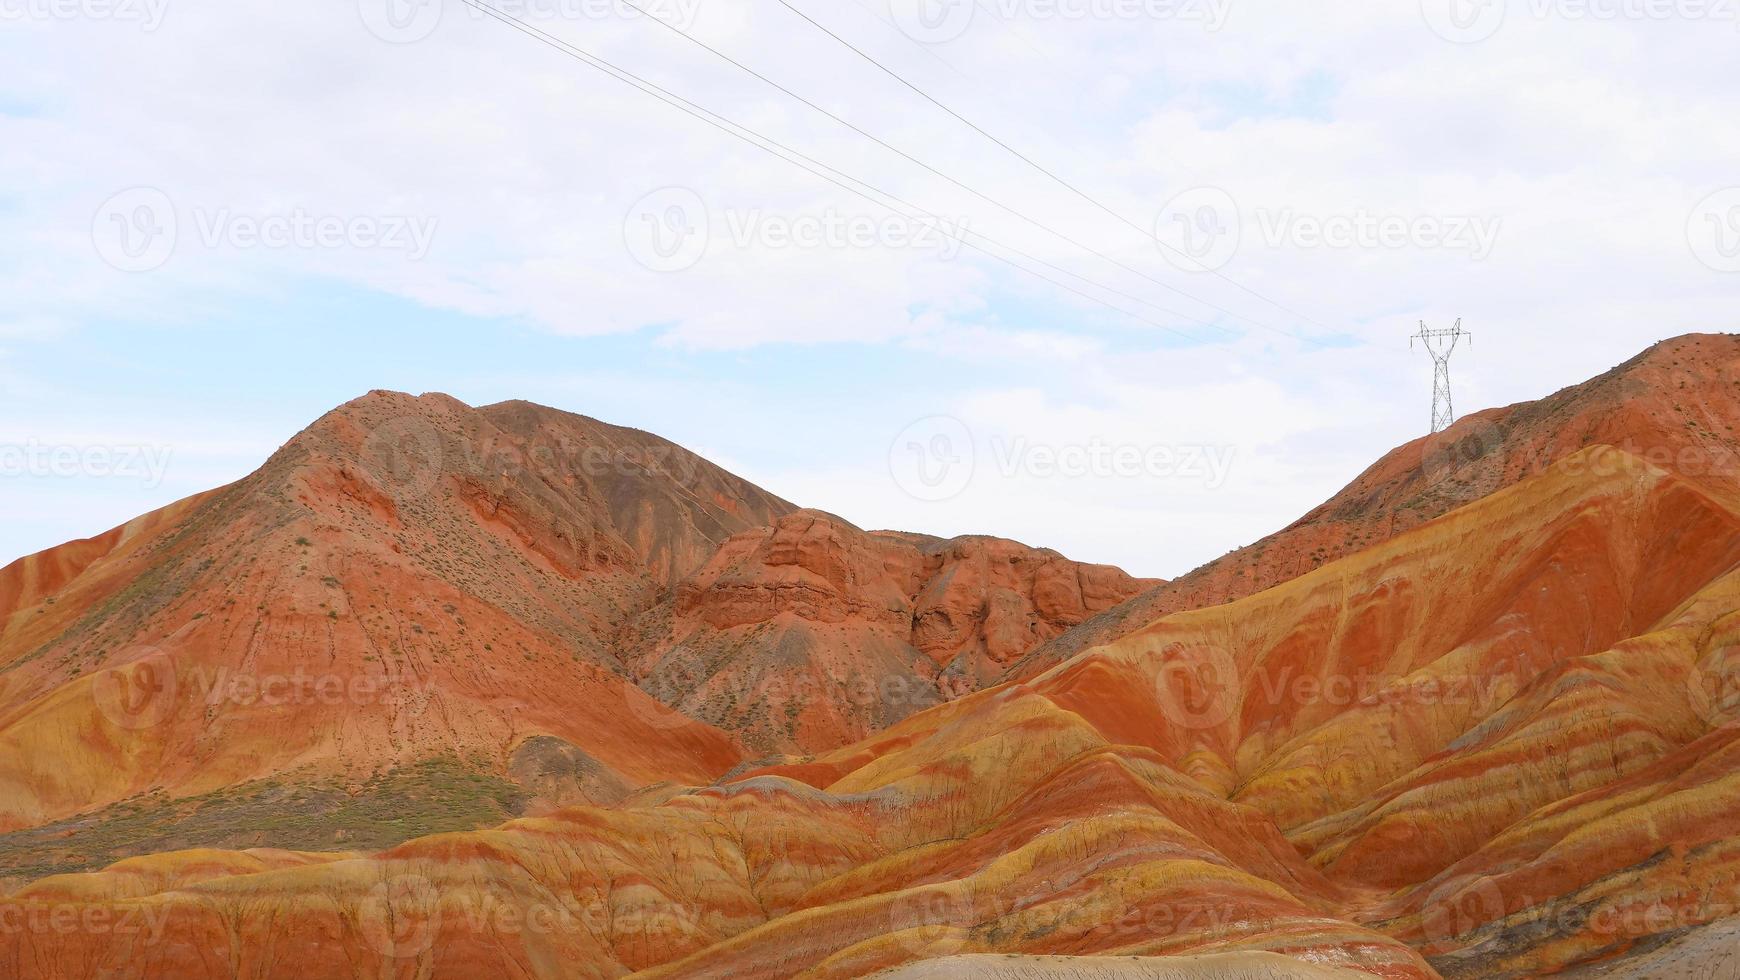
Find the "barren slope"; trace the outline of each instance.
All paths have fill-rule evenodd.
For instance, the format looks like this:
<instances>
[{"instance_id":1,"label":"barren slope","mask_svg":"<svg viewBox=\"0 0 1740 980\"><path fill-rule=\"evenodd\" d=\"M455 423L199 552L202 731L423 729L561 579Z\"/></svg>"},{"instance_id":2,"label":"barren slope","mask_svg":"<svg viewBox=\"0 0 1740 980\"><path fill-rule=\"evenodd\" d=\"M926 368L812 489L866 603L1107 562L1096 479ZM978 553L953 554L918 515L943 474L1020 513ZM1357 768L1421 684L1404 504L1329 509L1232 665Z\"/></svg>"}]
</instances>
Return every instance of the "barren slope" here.
<instances>
[{"instance_id":1,"label":"barren slope","mask_svg":"<svg viewBox=\"0 0 1740 980\"><path fill-rule=\"evenodd\" d=\"M158 924L134 935L27 928L1 940L0 955L78 976L289 976L323 972L430 976L849 977L960 954L1143 956L1277 953L1321 968L1395 977L1526 975L1597 961L1727 916L1740 898L1740 804L1733 745L1726 653L1740 606L1740 516L1690 483L1617 450L1598 448L1377 547L1233 604L1177 614L1024 683L1006 684L924 711L859 744L655 803L576 809L478 832L420 839L372 858L223 873L226 857L197 859L220 873L183 885L191 856L165 854L146 866L42 880L0 908L26 924L57 908Z\"/></svg>"},{"instance_id":2,"label":"barren slope","mask_svg":"<svg viewBox=\"0 0 1740 980\"><path fill-rule=\"evenodd\" d=\"M657 780L706 781L739 761L730 737L669 713L634 687L613 646L619 624L660 600L667 582L696 568L728 535L788 512L791 506L655 437L524 404L474 410L446 396L376 393L336 409L290 441L250 478L143 517L108 534L23 559L0 573L0 831L31 826L151 791L154 803L280 777L340 793L431 758L569 800L614 799L627 789Z\"/></svg>"},{"instance_id":3,"label":"barren slope","mask_svg":"<svg viewBox=\"0 0 1740 980\"><path fill-rule=\"evenodd\" d=\"M376 392L325 415L244 480L0 569L0 878L105 864L157 839L160 846L380 846L433 830L468 828L569 803L614 801L650 783L705 784L753 754L835 748L942 699L939 680L965 690L1043 640L1140 590L1124 573L1004 541L865 532L794 506L658 437L518 401L473 409L447 396Z\"/></svg>"},{"instance_id":4,"label":"barren slope","mask_svg":"<svg viewBox=\"0 0 1740 980\"><path fill-rule=\"evenodd\" d=\"M1663 341L1605 374L1542 399L1484 411L1461 419L1444 433L1417 439L1390 452L1329 500L1283 530L1129 600L1035 649L1009 670L1005 677L1031 677L1093 646L1106 643L1173 612L1232 601L1286 581L1343 556L1377 545L1411 528L1542 471L1552 463L1594 445L1613 445L1729 500L1740 500L1740 349L1740 336L1691 334Z\"/></svg>"}]
</instances>

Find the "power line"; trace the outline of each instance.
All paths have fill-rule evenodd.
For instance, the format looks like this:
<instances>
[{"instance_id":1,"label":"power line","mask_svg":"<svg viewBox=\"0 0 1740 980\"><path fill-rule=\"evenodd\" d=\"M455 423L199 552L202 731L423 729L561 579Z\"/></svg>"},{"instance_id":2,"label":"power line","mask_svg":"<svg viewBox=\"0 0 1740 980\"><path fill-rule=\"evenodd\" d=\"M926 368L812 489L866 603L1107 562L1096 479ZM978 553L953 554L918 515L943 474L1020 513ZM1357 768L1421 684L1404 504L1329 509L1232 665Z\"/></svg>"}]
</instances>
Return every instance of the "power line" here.
<instances>
[{"instance_id":1,"label":"power line","mask_svg":"<svg viewBox=\"0 0 1740 980\"><path fill-rule=\"evenodd\" d=\"M712 126L911 221L912 216L821 171L826 170L934 218L938 217L870 184L846 174L692 102L561 39L539 29L480 0L463 0L467 5L547 45L644 92ZM1024 266L948 231L938 220L937 233L1050 284L1123 315L1190 340L1201 340L1184 331L1137 314ZM1006 245L978 232L966 233L1088 283L1099 289L1126 297L1182 319L1193 320L1189 316L1134 297ZM807 167L800 159L815 165Z\"/></svg>"},{"instance_id":2,"label":"power line","mask_svg":"<svg viewBox=\"0 0 1740 980\"><path fill-rule=\"evenodd\" d=\"M1168 251L1188 259L1202 268L1243 291L1281 310L1324 328L1329 329L1314 319L1240 283L1216 269L1209 268L1163 241L1150 229L1144 228L1100 201L1076 185L978 125L870 55L840 35L815 20L787 0L777 0L781 5L859 56L924 99L1105 213L1127 225Z\"/></svg>"},{"instance_id":3,"label":"power line","mask_svg":"<svg viewBox=\"0 0 1740 980\"><path fill-rule=\"evenodd\" d=\"M623 5L664 28L819 113L942 179L1069 244L1169 291L1229 317L1291 337L1287 332L1237 313L1156 278L1105 253L1056 230L1019 210L974 188L962 181L917 158L683 30L653 15L630 0L622 0Z\"/></svg>"}]
</instances>

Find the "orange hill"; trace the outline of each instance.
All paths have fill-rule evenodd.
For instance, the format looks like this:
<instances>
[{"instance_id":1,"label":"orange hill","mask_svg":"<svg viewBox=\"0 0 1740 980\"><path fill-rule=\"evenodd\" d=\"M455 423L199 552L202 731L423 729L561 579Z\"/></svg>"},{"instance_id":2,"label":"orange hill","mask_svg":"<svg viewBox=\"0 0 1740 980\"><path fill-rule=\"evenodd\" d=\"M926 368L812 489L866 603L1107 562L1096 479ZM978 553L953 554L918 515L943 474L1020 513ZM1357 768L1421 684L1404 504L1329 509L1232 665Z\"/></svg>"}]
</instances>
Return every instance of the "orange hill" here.
<instances>
[{"instance_id":1,"label":"orange hill","mask_svg":"<svg viewBox=\"0 0 1740 980\"><path fill-rule=\"evenodd\" d=\"M1389 540L1393 536L1542 471L1556 461L1594 445L1613 445L1718 494L1740 493L1740 443L1734 427L1740 420L1740 337L1732 335L1689 335L1661 342L1603 375L1540 400L1487 410L1461 419L1445 432L1415 440L1388 453L1335 496L1283 530L1140 595L1035 649L1010 669L1007 678L1030 677L1089 648L1110 641L1169 613L1235 600L1289 580L1336 559Z\"/></svg>"},{"instance_id":2,"label":"orange hill","mask_svg":"<svg viewBox=\"0 0 1740 980\"><path fill-rule=\"evenodd\" d=\"M24 923L48 911L141 924L135 936L25 929L10 940L14 956L77 976L323 975L366 964L366 975L473 976L857 976L921 959L972 953L1139 955L1273 952L1338 969L1390 977L1522 976L1649 948L1663 936L1725 916L1740 896L1732 845L1740 801L1726 753L1733 721L1703 683L1740 601L1740 514L1680 479L1604 446L1375 548L1234 604L1175 615L1035 678L929 709L861 744L654 803L573 809L489 831L429 837L364 860L172 853L101 873L43 879L0 908Z\"/></svg>"},{"instance_id":3,"label":"orange hill","mask_svg":"<svg viewBox=\"0 0 1740 980\"><path fill-rule=\"evenodd\" d=\"M373 392L322 417L248 478L145 516L107 534L23 559L0 571L0 874L16 878L107 863L157 838L188 846L386 846L423 831L470 828L572 802L611 803L648 784L704 785L754 755L835 748L935 702L945 667L983 675L1141 587L1116 569L1084 566L1011 542L863 533L835 519L822 520L658 437L517 401L475 409L446 396ZM690 687L677 667L705 657ZM864 685L871 695L844 703L837 692Z\"/></svg>"},{"instance_id":4,"label":"orange hill","mask_svg":"<svg viewBox=\"0 0 1740 980\"><path fill-rule=\"evenodd\" d=\"M1235 601L1164 615L1056 665L919 712L859 742L790 762L743 766L709 786L642 789L613 805L573 807L483 830L427 836L374 854L185 850L135 859L100 872L42 877L0 903L0 964L59 977L245 976L830 977L988 970L984 954L1020 954L1034 975L1069 975L1054 957L1193 957L1153 963L1285 976L1526 977L1589 967L1640 970L1723 943L1740 896L1740 706L1733 681L1740 662L1740 498L1727 478L1600 444L1576 449L1593 394L1546 414L1573 429L1561 437L1541 422L1527 466L1431 519L1387 531L1373 544ZM683 579L668 616L698 621L743 599L756 616L826 622L838 567L913 541L854 532L821 514L783 513ZM1725 389L1732 341L1693 337L1660 346L1612 379L1629 395L1614 411L1655 419L1632 403L1711 407L1679 425L1707 449L1723 445ZM1730 354L1684 390L1652 372L1689 349ZM995 648L987 635L963 631L930 662ZM903 588L869 594L914 597L910 578L849 577Z\"/></svg>"},{"instance_id":5,"label":"orange hill","mask_svg":"<svg viewBox=\"0 0 1740 980\"><path fill-rule=\"evenodd\" d=\"M5 632L0 635L0 830L30 826L151 791L186 797L270 777L355 785L373 775L439 756L502 774L540 761L516 757L530 745L593 773L574 798L615 798L628 788L663 779L705 782L739 762L741 751L725 733L669 714L638 690L614 652L615 631L627 617L656 603L670 583L697 568L729 535L792 511L792 506L653 436L515 403L475 411L447 397L375 393L336 409L287 444L251 477L133 522L107 535L21 560L0 573Z\"/></svg>"}]
</instances>

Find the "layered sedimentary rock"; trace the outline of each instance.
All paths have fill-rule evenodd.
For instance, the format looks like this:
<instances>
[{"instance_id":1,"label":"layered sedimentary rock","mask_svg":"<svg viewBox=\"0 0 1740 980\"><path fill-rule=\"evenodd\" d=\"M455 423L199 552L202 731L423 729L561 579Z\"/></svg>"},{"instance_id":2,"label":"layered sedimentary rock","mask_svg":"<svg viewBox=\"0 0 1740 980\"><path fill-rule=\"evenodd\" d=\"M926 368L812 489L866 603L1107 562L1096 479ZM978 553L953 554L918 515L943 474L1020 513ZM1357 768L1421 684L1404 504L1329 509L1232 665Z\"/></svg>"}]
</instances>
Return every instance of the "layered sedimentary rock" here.
<instances>
[{"instance_id":1,"label":"layered sedimentary rock","mask_svg":"<svg viewBox=\"0 0 1740 980\"><path fill-rule=\"evenodd\" d=\"M450 483L455 509L414 515L451 541L479 528L590 588L516 597L512 563L486 578L451 572L431 540L397 528L385 537L436 570L412 588L478 592L518 621L566 623L569 658L619 686L570 689L571 674L518 673L484 704L514 703L507 731L474 723L549 812L480 829L418 837L389 848L203 848L139 856L90 873L38 876L0 898L0 975L71 977L753 977L1174 975L1451 977L1652 976L1676 969L1720 969L1740 907L1740 509L1731 471L1687 462L1726 447L1734 341L1693 337L1661 345L1604 380L1503 414L1498 439L1435 482L1395 456L1293 534L1391 515L1393 526L1304 569L1275 565L1271 587L1155 617L1051 665L1044 659L1116 618L1093 615L1136 582L1006 542L863 532L823 513L785 509L704 547L704 514L674 539L620 534L610 506L588 508L585 526L552 531L535 489L481 493ZM59 597L82 594L80 617L126 591L105 569L206 533L171 515L0 576L12 636L74 636ZM899 717L837 699L862 677L934 685L938 702ZM489 717L465 679L438 674L442 718ZM764 760L691 714L797 755ZM449 644L490 622L485 609L466 607ZM763 710L732 712L731 694L770 690ZM973 691L971 680L1007 663L1017 678ZM83 623L87 632L132 608L132 597ZM401 593L385 585L336 619ZM278 751L257 737L242 742L251 759ZM1049 646L1023 659L1023 632ZM352 741L320 750L345 759Z\"/></svg>"},{"instance_id":2,"label":"layered sedimentary rock","mask_svg":"<svg viewBox=\"0 0 1740 980\"><path fill-rule=\"evenodd\" d=\"M822 520L656 436L517 401L475 409L446 396L377 392L338 408L295 437L249 478L0 569L0 881L102 864L148 849L153 836L180 846L380 846L433 830L468 828L567 805L615 802L650 784L703 785L754 756L837 747L930 705L1141 587L1125 574L1004 541L864 533L837 519Z\"/></svg>"},{"instance_id":3,"label":"layered sedimentary rock","mask_svg":"<svg viewBox=\"0 0 1740 980\"><path fill-rule=\"evenodd\" d=\"M1384 456L1339 493L1286 528L1178 578L1155 587L1036 648L1009 670L1006 677L1030 677L1091 647L1114 640L1166 614L1240 599L1374 545L1470 502L1540 473L1557 461L1595 445L1615 446L1721 496L1740 491L1740 336L1692 334L1664 341L1599 377L1541 399L1468 415L1444 432L1416 439Z\"/></svg>"},{"instance_id":4,"label":"layered sedimentary rock","mask_svg":"<svg viewBox=\"0 0 1740 980\"><path fill-rule=\"evenodd\" d=\"M729 535L789 512L792 506L655 437L517 403L475 410L444 396L414 397L380 392L338 408L292 440L253 476L130 523L105 535L21 560L0 574L0 831L30 826L148 792L187 797L267 778L355 787L374 773L444 756L489 773L509 773L519 747L534 736L555 740L597 765L597 787L633 787L665 779L705 782L739 762L741 750L727 734L669 713L635 686L612 646L620 623L660 601L668 582L690 573Z\"/></svg>"},{"instance_id":5,"label":"layered sedimentary rock","mask_svg":"<svg viewBox=\"0 0 1740 980\"><path fill-rule=\"evenodd\" d=\"M864 741L797 763L760 768L657 802L575 808L486 831L428 837L374 856L219 874L169 886L191 861L218 869L241 858L166 856L155 873L133 866L36 882L0 909L27 924L48 912L155 924L156 932L125 936L23 928L4 953L74 975L286 976L324 970L375 976L854 977L950 957L1019 956L1223 957L1218 966L1288 975L1525 976L1634 955L1711 925L1734 910L1740 808L1727 654L1740 603L1740 520L1733 503L1621 451L1600 446L1381 545L1235 603L1177 614L1043 673L925 710Z\"/></svg>"},{"instance_id":6,"label":"layered sedimentary rock","mask_svg":"<svg viewBox=\"0 0 1740 980\"><path fill-rule=\"evenodd\" d=\"M1153 584L1108 566L1087 565L1003 539L968 537L946 540L889 532L864 532L832 514L803 510L732 538L699 570L679 584L672 598L635 622L626 635L629 656L648 689L679 711L739 735L756 753L804 753L830 749L876 732L916 711L977 688L1030 649Z\"/></svg>"}]
</instances>

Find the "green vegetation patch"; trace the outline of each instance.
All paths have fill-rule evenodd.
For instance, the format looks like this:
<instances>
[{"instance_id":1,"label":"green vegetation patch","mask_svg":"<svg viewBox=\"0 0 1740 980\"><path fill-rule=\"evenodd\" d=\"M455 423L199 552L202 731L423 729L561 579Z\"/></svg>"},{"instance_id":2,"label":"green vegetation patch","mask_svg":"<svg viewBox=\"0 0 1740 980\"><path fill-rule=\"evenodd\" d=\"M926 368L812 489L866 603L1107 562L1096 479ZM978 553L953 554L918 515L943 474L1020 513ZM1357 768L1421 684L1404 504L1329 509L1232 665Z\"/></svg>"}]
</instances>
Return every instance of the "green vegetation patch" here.
<instances>
[{"instance_id":1,"label":"green vegetation patch","mask_svg":"<svg viewBox=\"0 0 1740 980\"><path fill-rule=\"evenodd\" d=\"M175 799L159 792L119 802L97 811L34 828L0 834L0 895L45 876L94 870L137 855L198 848L240 849L263 847L315 851L349 850L378 851L421 836L493 826L523 813L527 795L515 784L450 756L432 758L375 776L350 790L334 782L255 781L198 796Z\"/></svg>"}]
</instances>

